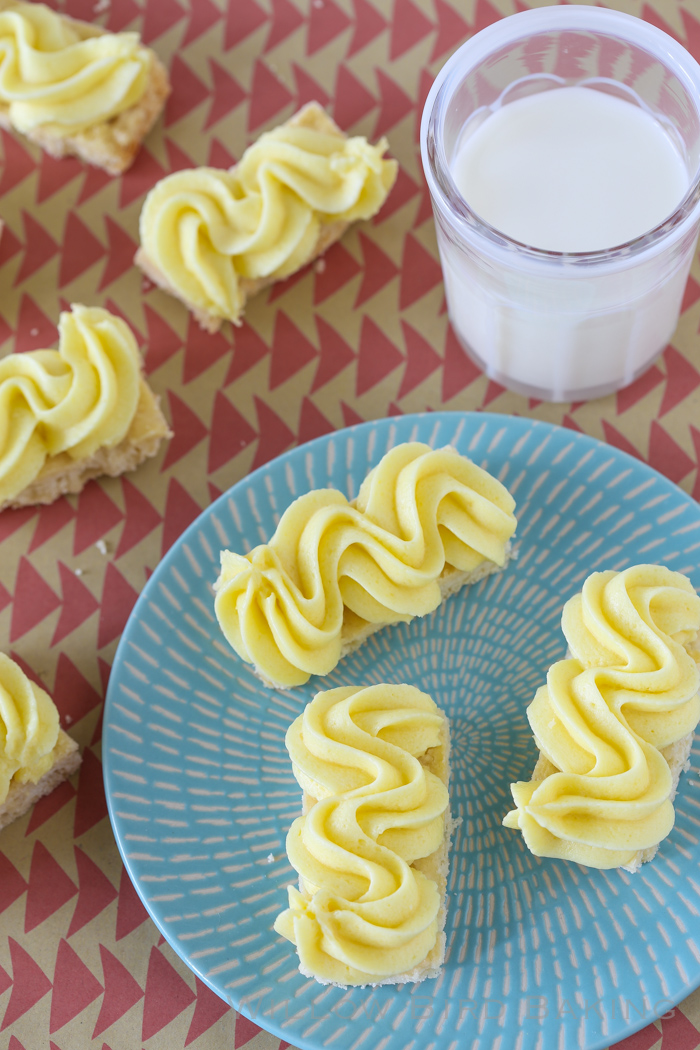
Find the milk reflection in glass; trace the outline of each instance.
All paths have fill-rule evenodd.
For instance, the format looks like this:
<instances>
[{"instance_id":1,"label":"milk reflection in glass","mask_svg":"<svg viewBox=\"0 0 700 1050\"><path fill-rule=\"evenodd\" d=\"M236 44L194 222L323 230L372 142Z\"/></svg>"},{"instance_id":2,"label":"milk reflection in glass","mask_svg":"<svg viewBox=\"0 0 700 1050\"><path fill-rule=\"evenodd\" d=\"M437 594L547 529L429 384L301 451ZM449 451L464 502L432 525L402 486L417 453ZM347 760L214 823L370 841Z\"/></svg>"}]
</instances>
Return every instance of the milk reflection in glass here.
<instances>
[{"instance_id":1,"label":"milk reflection in glass","mask_svg":"<svg viewBox=\"0 0 700 1050\"><path fill-rule=\"evenodd\" d=\"M686 163L664 128L647 110L624 98L587 87L558 87L505 103L467 124L450 163L451 175L463 199L478 217L511 239L541 250L566 253L596 252L619 246L652 230L672 214L690 187ZM535 275L513 274L494 268L492 275L480 265L478 274L470 272L469 260L443 251L443 263L452 324L491 376L503 376L528 389L552 390L559 399L579 390L589 392L632 379L673 334L690 259L676 259L677 272L670 281L666 272L654 275L652 261L636 271L610 276L607 289L600 276L569 282L564 275L544 292ZM620 310L620 281L624 281L624 308Z\"/></svg>"}]
</instances>

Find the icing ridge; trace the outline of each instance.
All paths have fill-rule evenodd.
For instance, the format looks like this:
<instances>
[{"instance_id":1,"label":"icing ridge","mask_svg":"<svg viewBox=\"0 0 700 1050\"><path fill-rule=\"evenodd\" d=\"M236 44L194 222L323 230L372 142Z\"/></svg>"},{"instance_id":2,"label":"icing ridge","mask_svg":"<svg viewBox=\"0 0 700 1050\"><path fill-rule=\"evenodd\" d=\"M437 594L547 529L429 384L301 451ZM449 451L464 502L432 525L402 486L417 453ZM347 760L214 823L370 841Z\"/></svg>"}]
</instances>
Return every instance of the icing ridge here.
<instances>
[{"instance_id":1,"label":"icing ridge","mask_svg":"<svg viewBox=\"0 0 700 1050\"><path fill-rule=\"evenodd\" d=\"M365 625L404 621L432 612L441 602L440 576L447 567L469 573L488 560L500 566L506 563L508 542L515 529L514 501L502 484L451 448L435 450L416 442L399 445L387 453L364 481L354 503L334 489L315 490L295 500L284 513L272 539L244 556L227 551L221 552L221 573L216 585L215 611L224 635L243 660L254 663L268 679L279 685L299 685L313 674L327 674L340 659L343 624L347 609Z\"/></svg>"},{"instance_id":2,"label":"icing ridge","mask_svg":"<svg viewBox=\"0 0 700 1050\"><path fill-rule=\"evenodd\" d=\"M126 435L137 408L141 373L140 354L133 334L125 322L101 308L88 308L74 303L71 312L62 313L59 322L59 348L9 355L0 361L0 504L12 499L38 476L47 458L64 452L74 459L90 457L100 447L117 445Z\"/></svg>"},{"instance_id":3,"label":"icing ridge","mask_svg":"<svg viewBox=\"0 0 700 1050\"><path fill-rule=\"evenodd\" d=\"M585 582L581 593L568 601L561 622L573 658L555 662L528 709L528 718L541 754L558 769L544 779L510 785L516 808L506 815L504 825L522 830L527 845L535 855L558 857L601 868L628 865L639 851L656 845L669 834L674 822L672 773L662 751L692 733L700 718L698 658L691 648L700 630L700 598L687 578L662 566L638 565L619 572L593 573Z\"/></svg>"},{"instance_id":4,"label":"icing ridge","mask_svg":"<svg viewBox=\"0 0 700 1050\"><path fill-rule=\"evenodd\" d=\"M310 810L292 824L287 839L287 855L299 874L301 890L288 886L289 908L276 919L275 930L296 944L302 970L320 979L345 984L367 984L410 971L424 960L437 941L441 895L436 882L411 864L436 852L443 844L448 797L447 786L418 760L444 740L444 717L429 696L410 685L379 685L363 688L339 688L319 693L287 731L286 741L295 776L307 797L317 800Z\"/></svg>"},{"instance_id":5,"label":"icing ridge","mask_svg":"<svg viewBox=\"0 0 700 1050\"><path fill-rule=\"evenodd\" d=\"M152 62L151 52L140 44L138 33L109 33L62 16L43 4L12 0L0 8L0 103L8 105L10 123L20 131L28 132L39 127L50 129L53 134L63 136L76 133L108 120L138 103L145 93Z\"/></svg>"}]
</instances>

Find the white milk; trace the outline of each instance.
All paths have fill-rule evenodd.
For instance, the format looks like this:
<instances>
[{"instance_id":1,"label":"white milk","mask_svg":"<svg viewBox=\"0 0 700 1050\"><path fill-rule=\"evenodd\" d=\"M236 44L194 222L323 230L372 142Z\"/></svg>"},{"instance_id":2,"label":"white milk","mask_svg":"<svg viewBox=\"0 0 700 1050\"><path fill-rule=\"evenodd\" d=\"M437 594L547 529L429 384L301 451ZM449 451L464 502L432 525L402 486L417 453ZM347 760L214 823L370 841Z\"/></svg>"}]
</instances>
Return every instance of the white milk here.
<instances>
[{"instance_id":1,"label":"white milk","mask_svg":"<svg viewBox=\"0 0 700 1050\"><path fill-rule=\"evenodd\" d=\"M492 244L483 238L462 242L437 208L436 219L450 317L456 332L489 376L521 392L554 400L584 399L606 393L632 381L666 345L674 330L693 253L697 225L668 248L629 255L625 250L583 266L562 256L543 257ZM638 105L587 87L559 87L501 105L460 141L449 169L464 199L478 216L511 238L535 248L566 253L605 251L650 231L675 211L690 185L685 161L661 124Z\"/></svg>"},{"instance_id":2,"label":"white milk","mask_svg":"<svg viewBox=\"0 0 700 1050\"><path fill-rule=\"evenodd\" d=\"M564 87L535 94L501 106L470 135L466 134L451 165L452 176L463 198L478 216L512 238L535 248L568 253L595 251L620 245L653 229L673 212L688 190L689 178L685 162L662 126L647 111L614 95L582 87Z\"/></svg>"}]
</instances>

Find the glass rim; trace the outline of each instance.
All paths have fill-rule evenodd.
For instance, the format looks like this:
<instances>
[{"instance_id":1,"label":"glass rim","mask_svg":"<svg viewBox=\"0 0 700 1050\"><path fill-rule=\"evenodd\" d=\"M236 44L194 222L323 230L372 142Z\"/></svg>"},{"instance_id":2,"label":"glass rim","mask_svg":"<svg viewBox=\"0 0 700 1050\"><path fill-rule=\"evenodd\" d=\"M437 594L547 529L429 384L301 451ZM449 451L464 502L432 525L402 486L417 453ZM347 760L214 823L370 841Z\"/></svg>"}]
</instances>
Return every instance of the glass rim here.
<instances>
[{"instance_id":1,"label":"glass rim","mask_svg":"<svg viewBox=\"0 0 700 1050\"><path fill-rule=\"evenodd\" d=\"M502 19L476 34L456 51L436 77L424 107L421 125L421 152L424 171L433 202L448 219L470 235L481 236L495 251L502 250L539 264L555 263L581 267L603 262L627 262L662 249L670 234L680 235L700 216L700 162L685 195L670 215L651 229L623 243L592 251L568 252L537 248L510 236L489 223L471 208L460 193L450 171L441 134L436 134L452 96L467 73L501 48L536 36L562 32L597 32L620 39L646 50L659 62L674 73L693 102L700 124L700 66L685 48L663 31L637 17L609 9L579 5L556 5L521 12Z\"/></svg>"}]
</instances>

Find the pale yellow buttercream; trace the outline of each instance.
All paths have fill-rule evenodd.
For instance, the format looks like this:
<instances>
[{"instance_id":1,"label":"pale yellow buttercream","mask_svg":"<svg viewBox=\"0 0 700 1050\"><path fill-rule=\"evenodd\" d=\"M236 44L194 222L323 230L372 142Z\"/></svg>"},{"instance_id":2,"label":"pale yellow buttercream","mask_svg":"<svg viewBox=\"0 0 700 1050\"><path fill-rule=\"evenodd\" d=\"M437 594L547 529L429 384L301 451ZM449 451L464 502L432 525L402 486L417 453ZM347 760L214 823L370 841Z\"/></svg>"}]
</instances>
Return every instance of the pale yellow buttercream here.
<instances>
[{"instance_id":1,"label":"pale yellow buttercream","mask_svg":"<svg viewBox=\"0 0 700 1050\"><path fill-rule=\"evenodd\" d=\"M448 794L446 785L419 762L420 757L439 744L444 717L429 696L408 685L377 685L365 688L347 687L319 693L287 732L286 742L297 780L307 795L318 800L308 813L294 821L287 836L287 855L300 876L301 891L289 886L289 908L276 919L275 930L296 944L302 970L324 981L353 985L373 983L410 971L424 960L436 943L441 896L437 884L410 864L439 850L444 838Z\"/></svg>"},{"instance_id":2,"label":"pale yellow buttercream","mask_svg":"<svg viewBox=\"0 0 700 1050\"><path fill-rule=\"evenodd\" d=\"M9 120L19 131L28 132L38 128L50 130L53 135L68 136L109 120L138 103L146 91L152 60L151 52L142 46L137 33L106 33L95 27L63 17L42 4L11 0L0 7L0 103L9 107Z\"/></svg>"},{"instance_id":3,"label":"pale yellow buttercream","mask_svg":"<svg viewBox=\"0 0 700 1050\"><path fill-rule=\"evenodd\" d=\"M59 323L59 348L9 355L0 361L0 505L11 500L36 478L49 456L66 453L76 460L91 456L98 448L115 446L123 439L129 428L138 404L141 368L139 350L132 332L124 321L103 309L73 305L72 312L62 312Z\"/></svg>"},{"instance_id":4,"label":"pale yellow buttercream","mask_svg":"<svg viewBox=\"0 0 700 1050\"><path fill-rule=\"evenodd\" d=\"M389 451L366 478L354 504L335 489L316 490L299 498L285 511L271 540L244 556L224 550L221 555L221 573L216 585L215 611L223 633L241 658L253 664L267 680L284 687L304 683L311 674L327 674L340 659L343 622L346 608L362 621L372 624L406 621L433 611L441 601L439 580L446 567L470 573L487 559L499 566L506 564L508 542L516 527L513 499L502 484L452 448L434 450L422 443L405 443Z\"/></svg>"},{"instance_id":5,"label":"pale yellow buttercream","mask_svg":"<svg viewBox=\"0 0 700 1050\"><path fill-rule=\"evenodd\" d=\"M672 779L669 766L660 751L693 731L700 718L698 653L691 649L700 629L700 599L687 577L657 565L637 565L621 572L594 573L585 581L582 593L568 601L561 623L573 658L554 663L527 712L540 752L559 770L542 780L511 785L516 808L505 817L506 826L521 829L528 847L537 855L571 859L590 866L605 868L628 865L638 852L658 844L673 828Z\"/></svg>"},{"instance_id":6,"label":"pale yellow buttercream","mask_svg":"<svg viewBox=\"0 0 700 1050\"><path fill-rule=\"evenodd\" d=\"M381 159L388 145L383 139L374 147L363 138L324 133L307 127L285 125L265 134L246 150L240 162L229 171L205 167L179 171L159 181L146 198L140 218L141 248L175 293L191 305L215 317L238 321L244 302L240 279L283 278L300 268L313 256L323 224L370 218L380 209L396 177L396 161Z\"/></svg>"},{"instance_id":7,"label":"pale yellow buttercream","mask_svg":"<svg viewBox=\"0 0 700 1050\"><path fill-rule=\"evenodd\" d=\"M15 662L0 652L0 806L5 802L12 779L24 784L29 781L36 783L53 765L52 752L56 745L59 731L59 718L55 705L47 693L32 682Z\"/></svg>"}]
</instances>

